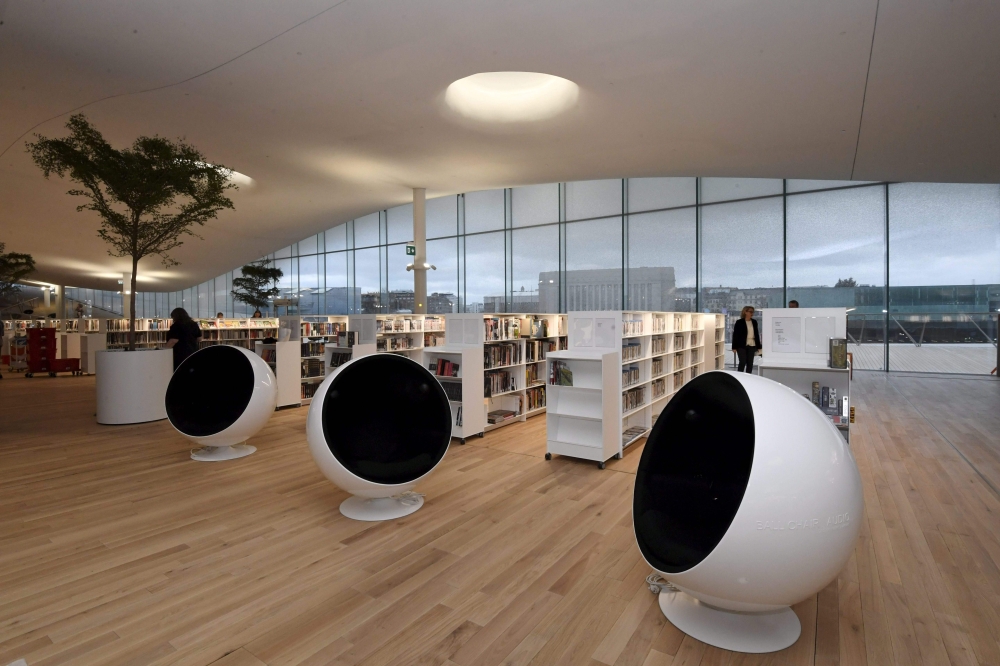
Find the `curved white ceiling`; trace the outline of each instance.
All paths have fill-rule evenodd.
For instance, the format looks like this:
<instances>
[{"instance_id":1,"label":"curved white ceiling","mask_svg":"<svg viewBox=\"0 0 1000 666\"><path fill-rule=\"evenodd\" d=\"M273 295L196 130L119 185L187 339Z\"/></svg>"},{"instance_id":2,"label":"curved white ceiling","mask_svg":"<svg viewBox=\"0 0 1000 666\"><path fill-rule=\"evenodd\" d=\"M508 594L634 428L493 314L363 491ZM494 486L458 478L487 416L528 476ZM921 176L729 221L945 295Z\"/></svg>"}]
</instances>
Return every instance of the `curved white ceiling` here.
<instances>
[{"instance_id":1,"label":"curved white ceiling","mask_svg":"<svg viewBox=\"0 0 1000 666\"><path fill-rule=\"evenodd\" d=\"M108 256L90 215L76 212L67 181L44 181L23 149L32 132L58 135L70 112L80 108L116 144L129 142L141 133L185 137L213 160L254 178L255 186L235 194L236 212L227 211L174 254L182 265L164 271L155 258L143 261L144 289L168 290L188 286L352 217L409 200L411 186L427 187L429 196L530 183L647 175L703 175L832 179L992 182L1000 181L1000 40L1000 3L880 0L876 27L876 0L792 4L781 0L608 3L494 2L483 0L403 0L167 1L142 3L11 0L0 6L0 150L10 147L0 159L0 238L11 250L32 252L39 263L38 280L108 288L129 262ZM444 113L444 90L456 79L487 71L535 71L564 77L580 85L578 104L555 118L511 129L458 125Z\"/></svg>"}]
</instances>

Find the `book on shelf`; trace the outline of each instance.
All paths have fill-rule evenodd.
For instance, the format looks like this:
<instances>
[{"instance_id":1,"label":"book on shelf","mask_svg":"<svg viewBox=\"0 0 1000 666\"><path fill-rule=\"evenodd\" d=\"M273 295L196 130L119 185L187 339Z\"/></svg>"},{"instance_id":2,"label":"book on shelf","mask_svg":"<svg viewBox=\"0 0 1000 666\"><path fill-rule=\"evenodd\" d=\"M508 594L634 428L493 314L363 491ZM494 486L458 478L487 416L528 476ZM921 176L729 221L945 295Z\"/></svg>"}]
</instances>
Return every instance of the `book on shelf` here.
<instances>
[{"instance_id":1,"label":"book on shelf","mask_svg":"<svg viewBox=\"0 0 1000 666\"><path fill-rule=\"evenodd\" d=\"M546 393L542 387L534 387L527 389L526 394L527 403L526 407L529 412L546 406Z\"/></svg>"},{"instance_id":2,"label":"book on shelf","mask_svg":"<svg viewBox=\"0 0 1000 666\"><path fill-rule=\"evenodd\" d=\"M462 422L463 414L463 406L459 405L456 411L455 424L453 425L460 427L463 425L463 420Z\"/></svg>"},{"instance_id":3,"label":"book on shelf","mask_svg":"<svg viewBox=\"0 0 1000 666\"><path fill-rule=\"evenodd\" d=\"M630 342L622 345L622 360L623 362L640 359L642 355L641 352L641 344L638 342Z\"/></svg>"},{"instance_id":4,"label":"book on shelf","mask_svg":"<svg viewBox=\"0 0 1000 666\"><path fill-rule=\"evenodd\" d=\"M462 384L454 382L439 382L443 388L450 401L458 402L462 402Z\"/></svg>"},{"instance_id":5,"label":"book on shelf","mask_svg":"<svg viewBox=\"0 0 1000 666\"><path fill-rule=\"evenodd\" d=\"M272 365L276 363L276 349L272 347L271 348L265 347L261 349L261 358L266 362Z\"/></svg>"},{"instance_id":6,"label":"book on shelf","mask_svg":"<svg viewBox=\"0 0 1000 666\"><path fill-rule=\"evenodd\" d=\"M665 379L661 378L653 381L651 385L651 394L653 399L658 398L666 394L666 384Z\"/></svg>"},{"instance_id":7,"label":"book on shelf","mask_svg":"<svg viewBox=\"0 0 1000 666\"><path fill-rule=\"evenodd\" d=\"M536 384L540 382L539 375L539 367L537 364L534 364L526 366L526 385L530 386L531 385Z\"/></svg>"},{"instance_id":8,"label":"book on shelf","mask_svg":"<svg viewBox=\"0 0 1000 666\"><path fill-rule=\"evenodd\" d=\"M518 317L488 317L484 319L484 340L488 342L502 340L515 339L520 337L520 321Z\"/></svg>"},{"instance_id":9,"label":"book on shelf","mask_svg":"<svg viewBox=\"0 0 1000 666\"><path fill-rule=\"evenodd\" d=\"M646 428L639 426L632 426L623 431L622 436L622 444L623 446L628 444L646 432Z\"/></svg>"},{"instance_id":10,"label":"book on shelf","mask_svg":"<svg viewBox=\"0 0 1000 666\"><path fill-rule=\"evenodd\" d=\"M488 370L484 376L484 397L491 397L498 394L506 393L517 390L517 383L514 374L506 370Z\"/></svg>"},{"instance_id":11,"label":"book on shelf","mask_svg":"<svg viewBox=\"0 0 1000 666\"><path fill-rule=\"evenodd\" d=\"M829 364L831 368L838 369L847 369L847 339L830 338L829 343Z\"/></svg>"},{"instance_id":12,"label":"book on shelf","mask_svg":"<svg viewBox=\"0 0 1000 666\"><path fill-rule=\"evenodd\" d=\"M459 372L460 364L459 364L443 358L429 364L429 370L437 376L457 378Z\"/></svg>"},{"instance_id":13,"label":"book on shelf","mask_svg":"<svg viewBox=\"0 0 1000 666\"><path fill-rule=\"evenodd\" d=\"M532 338L544 338L548 337L548 324L546 320L542 319L536 319L531 321L531 330L530 334Z\"/></svg>"},{"instance_id":14,"label":"book on shelf","mask_svg":"<svg viewBox=\"0 0 1000 666\"><path fill-rule=\"evenodd\" d=\"M345 353L340 351L336 351L330 355L330 368L333 369L337 368L351 360L352 356L350 353Z\"/></svg>"},{"instance_id":15,"label":"book on shelf","mask_svg":"<svg viewBox=\"0 0 1000 666\"><path fill-rule=\"evenodd\" d=\"M301 377L304 378L320 377L325 375L323 360L318 358L305 358L301 360Z\"/></svg>"},{"instance_id":16,"label":"book on shelf","mask_svg":"<svg viewBox=\"0 0 1000 666\"><path fill-rule=\"evenodd\" d=\"M663 365L663 358L653 358L652 361L652 375L655 376L662 374L664 370Z\"/></svg>"},{"instance_id":17,"label":"book on shelf","mask_svg":"<svg viewBox=\"0 0 1000 666\"><path fill-rule=\"evenodd\" d=\"M666 338L662 337L657 337L651 339L651 348L653 355L666 353L667 349L667 342Z\"/></svg>"},{"instance_id":18,"label":"book on shelf","mask_svg":"<svg viewBox=\"0 0 1000 666\"><path fill-rule=\"evenodd\" d=\"M622 386L625 387L629 386L638 382L640 377L640 371L638 365L630 365L622 369Z\"/></svg>"},{"instance_id":19,"label":"book on shelf","mask_svg":"<svg viewBox=\"0 0 1000 666\"><path fill-rule=\"evenodd\" d=\"M625 391L622 395L622 411L625 412L642 406L645 402L645 386L641 386Z\"/></svg>"},{"instance_id":20,"label":"book on shelf","mask_svg":"<svg viewBox=\"0 0 1000 666\"><path fill-rule=\"evenodd\" d=\"M643 320L641 319L635 319L623 320L622 336L637 336L643 334Z\"/></svg>"},{"instance_id":21,"label":"book on shelf","mask_svg":"<svg viewBox=\"0 0 1000 666\"><path fill-rule=\"evenodd\" d=\"M553 385L564 386L573 386L573 375L572 371L567 364L561 361L555 360L551 362L550 371L549 383Z\"/></svg>"},{"instance_id":22,"label":"book on shelf","mask_svg":"<svg viewBox=\"0 0 1000 666\"><path fill-rule=\"evenodd\" d=\"M518 418L518 412L511 410L495 410L487 413L487 424L497 424Z\"/></svg>"},{"instance_id":23,"label":"book on shelf","mask_svg":"<svg viewBox=\"0 0 1000 666\"><path fill-rule=\"evenodd\" d=\"M489 369L504 366L509 366L518 364L522 362L522 356L521 345L517 342L513 343L492 344L484 346L484 368Z\"/></svg>"},{"instance_id":24,"label":"book on shelf","mask_svg":"<svg viewBox=\"0 0 1000 666\"><path fill-rule=\"evenodd\" d=\"M321 384L318 382L313 382L309 383L302 383L301 388L300 397L303 399L310 399L314 396L316 391Z\"/></svg>"}]
</instances>

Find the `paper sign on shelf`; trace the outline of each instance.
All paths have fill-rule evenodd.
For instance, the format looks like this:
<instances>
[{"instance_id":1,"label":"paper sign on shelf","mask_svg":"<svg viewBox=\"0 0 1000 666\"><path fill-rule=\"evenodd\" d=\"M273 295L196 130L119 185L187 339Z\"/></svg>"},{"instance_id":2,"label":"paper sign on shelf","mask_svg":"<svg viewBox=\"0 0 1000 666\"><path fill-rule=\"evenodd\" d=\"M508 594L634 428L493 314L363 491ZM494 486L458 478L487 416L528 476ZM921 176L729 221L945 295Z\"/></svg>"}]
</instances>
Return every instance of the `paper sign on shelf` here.
<instances>
[{"instance_id":1,"label":"paper sign on shelf","mask_svg":"<svg viewBox=\"0 0 1000 666\"><path fill-rule=\"evenodd\" d=\"M777 353L797 353L801 352L801 317L775 317L772 321L772 330L771 351Z\"/></svg>"}]
</instances>

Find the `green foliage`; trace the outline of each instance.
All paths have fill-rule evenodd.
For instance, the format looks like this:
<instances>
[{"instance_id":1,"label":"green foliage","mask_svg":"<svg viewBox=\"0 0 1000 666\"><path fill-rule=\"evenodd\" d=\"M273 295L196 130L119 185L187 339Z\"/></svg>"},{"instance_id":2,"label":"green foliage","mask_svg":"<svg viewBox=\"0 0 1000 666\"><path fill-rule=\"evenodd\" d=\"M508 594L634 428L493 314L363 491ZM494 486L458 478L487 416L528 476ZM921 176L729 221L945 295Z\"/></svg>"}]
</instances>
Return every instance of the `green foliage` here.
<instances>
[{"instance_id":1,"label":"green foliage","mask_svg":"<svg viewBox=\"0 0 1000 666\"><path fill-rule=\"evenodd\" d=\"M35 263L31 255L22 253L5 253L5 244L0 241L0 301L7 301L21 292L17 282L35 270Z\"/></svg>"},{"instance_id":2,"label":"green foliage","mask_svg":"<svg viewBox=\"0 0 1000 666\"><path fill-rule=\"evenodd\" d=\"M53 173L61 177L67 176L82 188L69 190L69 194L88 199L76 209L96 212L101 220L98 235L108 243L110 256L132 258L130 349L134 349L134 312L138 263L144 256L159 255L165 266L177 265L168 253L182 244L184 235L197 236L192 229L216 217L221 210L235 208L225 191L236 188L230 181L232 171L220 165L209 164L201 152L180 140L176 142L156 136L137 138L129 148L119 150L111 146L97 129L80 113L71 117L67 123L71 135L61 139L50 139L36 135L37 141L27 144L27 150L47 179Z\"/></svg>"},{"instance_id":3,"label":"green foliage","mask_svg":"<svg viewBox=\"0 0 1000 666\"><path fill-rule=\"evenodd\" d=\"M835 287L857 287L858 285L856 281L853 277L851 277L844 279L839 279L835 285Z\"/></svg>"},{"instance_id":4,"label":"green foliage","mask_svg":"<svg viewBox=\"0 0 1000 666\"><path fill-rule=\"evenodd\" d=\"M232 282L233 289L231 293L235 301L242 302L255 308L267 308L270 299L278 295L280 291L275 285L283 275L283 271L276 267L270 267L270 259L262 259L242 266L242 277L234 278Z\"/></svg>"}]
</instances>

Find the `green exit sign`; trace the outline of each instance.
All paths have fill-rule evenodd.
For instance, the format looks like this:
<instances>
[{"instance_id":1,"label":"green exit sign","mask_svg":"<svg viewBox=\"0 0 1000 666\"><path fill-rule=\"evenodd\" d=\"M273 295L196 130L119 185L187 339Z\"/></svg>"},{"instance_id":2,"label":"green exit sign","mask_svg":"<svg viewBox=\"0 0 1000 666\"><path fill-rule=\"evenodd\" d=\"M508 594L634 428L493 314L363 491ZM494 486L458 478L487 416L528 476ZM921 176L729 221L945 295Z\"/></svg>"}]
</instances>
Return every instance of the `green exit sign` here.
<instances>
[{"instance_id":1,"label":"green exit sign","mask_svg":"<svg viewBox=\"0 0 1000 666\"><path fill-rule=\"evenodd\" d=\"M416 252L416 249L414 244L407 244L406 247L406 254L410 256L415 256Z\"/></svg>"}]
</instances>

